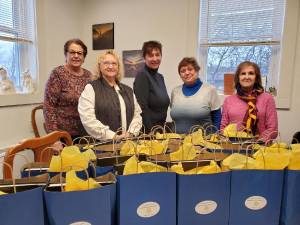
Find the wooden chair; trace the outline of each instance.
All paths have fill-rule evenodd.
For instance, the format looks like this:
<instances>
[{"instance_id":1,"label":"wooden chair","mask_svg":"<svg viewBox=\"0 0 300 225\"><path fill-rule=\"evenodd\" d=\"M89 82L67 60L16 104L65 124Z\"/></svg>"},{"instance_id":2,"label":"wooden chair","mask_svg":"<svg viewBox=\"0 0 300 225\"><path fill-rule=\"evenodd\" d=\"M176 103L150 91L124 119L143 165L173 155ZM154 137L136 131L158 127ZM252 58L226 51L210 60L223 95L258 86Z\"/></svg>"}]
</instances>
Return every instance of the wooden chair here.
<instances>
[{"instance_id":1,"label":"wooden chair","mask_svg":"<svg viewBox=\"0 0 300 225\"><path fill-rule=\"evenodd\" d=\"M29 139L26 140L21 143L20 143L15 146L8 149L4 157L3 174L3 178L6 179L11 179L12 175L11 171L7 165L7 164L11 166L13 169L13 162L16 154L20 152L28 149L33 151L34 155L34 162L49 162L52 155L50 154L41 154L43 150L47 147L51 146L53 144L57 141L61 140L62 141L67 145L72 145L72 139L69 133L64 131L55 131L46 135L46 136Z\"/></svg>"},{"instance_id":2,"label":"wooden chair","mask_svg":"<svg viewBox=\"0 0 300 225\"><path fill-rule=\"evenodd\" d=\"M41 110L42 112L43 110L43 104L41 104L36 106L32 109L31 114L31 122L33 131L35 135L35 137L40 137L40 132L39 132L36 120L36 117L37 111ZM45 124L44 122L43 125L44 129L46 132Z\"/></svg>"}]
</instances>

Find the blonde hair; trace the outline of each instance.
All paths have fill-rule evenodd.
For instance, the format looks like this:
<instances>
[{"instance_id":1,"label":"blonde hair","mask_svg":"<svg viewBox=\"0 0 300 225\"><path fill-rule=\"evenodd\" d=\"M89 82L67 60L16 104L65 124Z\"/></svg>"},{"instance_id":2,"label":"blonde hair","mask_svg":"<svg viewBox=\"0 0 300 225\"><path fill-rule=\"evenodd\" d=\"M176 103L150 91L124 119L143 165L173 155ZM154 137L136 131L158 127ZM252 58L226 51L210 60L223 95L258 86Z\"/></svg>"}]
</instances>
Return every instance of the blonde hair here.
<instances>
[{"instance_id":1,"label":"blonde hair","mask_svg":"<svg viewBox=\"0 0 300 225\"><path fill-rule=\"evenodd\" d=\"M111 55L116 59L118 66L118 71L116 77L116 81L118 82L122 79L123 75L123 66L119 57L115 51L111 50L106 50L105 52L101 53L98 57L96 65L95 73L92 78L94 80L96 80L102 77L101 71L100 68L100 64L103 62L106 55Z\"/></svg>"}]
</instances>

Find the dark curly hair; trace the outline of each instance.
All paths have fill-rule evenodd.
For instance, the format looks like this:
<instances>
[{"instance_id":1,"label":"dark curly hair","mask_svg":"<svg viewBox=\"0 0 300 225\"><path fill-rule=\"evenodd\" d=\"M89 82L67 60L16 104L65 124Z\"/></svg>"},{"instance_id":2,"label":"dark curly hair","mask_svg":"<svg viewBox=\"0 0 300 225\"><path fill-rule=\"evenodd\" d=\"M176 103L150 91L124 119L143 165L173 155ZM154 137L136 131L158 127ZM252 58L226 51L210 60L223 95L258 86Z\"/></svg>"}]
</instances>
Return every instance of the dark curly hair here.
<instances>
[{"instance_id":1,"label":"dark curly hair","mask_svg":"<svg viewBox=\"0 0 300 225\"><path fill-rule=\"evenodd\" d=\"M64 55L66 56L69 49L69 46L74 43L75 44L79 45L81 46L83 50L83 54L84 58L86 57L87 53L87 46L79 39L71 39L67 41L64 45Z\"/></svg>"}]
</instances>

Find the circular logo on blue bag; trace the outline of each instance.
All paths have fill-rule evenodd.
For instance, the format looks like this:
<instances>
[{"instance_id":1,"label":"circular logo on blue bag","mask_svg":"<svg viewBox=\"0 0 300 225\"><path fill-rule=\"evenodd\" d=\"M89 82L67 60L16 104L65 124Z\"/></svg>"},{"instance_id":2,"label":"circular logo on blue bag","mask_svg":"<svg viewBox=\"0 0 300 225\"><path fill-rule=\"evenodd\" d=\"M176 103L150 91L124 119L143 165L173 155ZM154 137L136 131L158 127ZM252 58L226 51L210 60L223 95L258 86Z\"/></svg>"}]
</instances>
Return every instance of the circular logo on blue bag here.
<instances>
[{"instance_id":1,"label":"circular logo on blue bag","mask_svg":"<svg viewBox=\"0 0 300 225\"><path fill-rule=\"evenodd\" d=\"M206 201L202 201L198 203L195 207L196 214L197 213L203 215L209 214L215 211L217 207L217 203L215 201L209 200L204 200Z\"/></svg>"},{"instance_id":2,"label":"circular logo on blue bag","mask_svg":"<svg viewBox=\"0 0 300 225\"><path fill-rule=\"evenodd\" d=\"M143 203L137 208L137 212L138 216L145 218L153 217L154 216L159 213L160 209L160 205L158 203L154 202L146 202L144 203Z\"/></svg>"},{"instance_id":3,"label":"circular logo on blue bag","mask_svg":"<svg viewBox=\"0 0 300 225\"><path fill-rule=\"evenodd\" d=\"M80 221L72 223L69 225L93 225L91 223L83 221Z\"/></svg>"},{"instance_id":4,"label":"circular logo on blue bag","mask_svg":"<svg viewBox=\"0 0 300 225\"><path fill-rule=\"evenodd\" d=\"M245 201L245 206L250 209L253 210L258 210L262 209L267 205L267 201L266 198L265 198L261 196L252 196L248 198Z\"/></svg>"}]
</instances>

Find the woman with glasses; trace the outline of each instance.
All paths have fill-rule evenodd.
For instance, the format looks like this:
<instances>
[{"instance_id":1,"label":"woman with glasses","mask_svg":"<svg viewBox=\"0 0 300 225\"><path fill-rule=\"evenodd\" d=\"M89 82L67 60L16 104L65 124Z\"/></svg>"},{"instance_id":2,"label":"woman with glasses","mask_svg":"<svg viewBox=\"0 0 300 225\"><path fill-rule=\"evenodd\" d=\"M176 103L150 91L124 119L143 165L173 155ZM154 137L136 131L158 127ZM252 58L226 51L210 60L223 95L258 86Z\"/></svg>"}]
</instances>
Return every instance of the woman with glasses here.
<instances>
[{"instance_id":1,"label":"woman with glasses","mask_svg":"<svg viewBox=\"0 0 300 225\"><path fill-rule=\"evenodd\" d=\"M170 101L165 84L164 80L163 75L158 72L159 67L161 63L162 55L162 45L157 41L148 41L143 44L142 51L145 62L145 66L142 70L138 72L134 82L134 92L140 105L142 109L142 115L143 123L145 127L146 133L150 132L152 127L156 125L164 125L165 121L166 121L167 113Z\"/></svg>"},{"instance_id":2,"label":"woman with glasses","mask_svg":"<svg viewBox=\"0 0 300 225\"><path fill-rule=\"evenodd\" d=\"M265 141L276 138L278 134L278 122L275 102L271 94L265 93L262 85L260 69L257 64L249 61L245 61L238 65L234 78L236 93L226 98L224 102L223 107L221 126L221 130L231 123L236 123L239 129L243 130L252 135L258 135L260 140Z\"/></svg>"},{"instance_id":3,"label":"woman with glasses","mask_svg":"<svg viewBox=\"0 0 300 225\"><path fill-rule=\"evenodd\" d=\"M78 106L78 100L81 93L86 85L91 79L91 72L83 68L82 65L87 54L87 47L80 39L71 39L66 42L64 46L65 64L57 67L53 69L46 84L44 99L44 111L45 123L47 132L51 132L57 130L67 131L74 138L85 135L85 131L81 123L77 108Z\"/></svg>"},{"instance_id":4,"label":"woman with glasses","mask_svg":"<svg viewBox=\"0 0 300 225\"><path fill-rule=\"evenodd\" d=\"M94 80L88 84L86 86L79 99L78 109L82 123L88 134L97 139L113 139L118 140L126 138L132 135L138 134L142 125L141 110L139 104L138 104L132 89L128 86L120 82L121 78L121 68L122 66L118 56L114 51L108 50L99 56L97 66L97 72Z\"/></svg>"}]
</instances>

